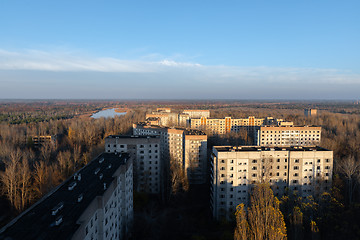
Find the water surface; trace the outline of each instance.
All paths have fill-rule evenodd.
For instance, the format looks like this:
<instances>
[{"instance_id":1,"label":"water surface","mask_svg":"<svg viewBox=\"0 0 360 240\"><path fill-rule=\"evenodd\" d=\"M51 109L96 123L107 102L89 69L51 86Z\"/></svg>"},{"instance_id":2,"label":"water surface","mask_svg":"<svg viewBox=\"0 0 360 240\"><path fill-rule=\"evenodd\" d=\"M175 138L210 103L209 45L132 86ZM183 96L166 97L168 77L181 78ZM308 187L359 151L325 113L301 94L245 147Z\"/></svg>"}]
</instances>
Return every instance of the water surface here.
<instances>
[{"instance_id":1,"label":"water surface","mask_svg":"<svg viewBox=\"0 0 360 240\"><path fill-rule=\"evenodd\" d=\"M120 112L122 113L116 112L115 113L115 108L111 108L113 109L108 109L100 111L92 115L91 117L97 119L103 117L107 118L110 117L121 116L126 114L126 112Z\"/></svg>"}]
</instances>

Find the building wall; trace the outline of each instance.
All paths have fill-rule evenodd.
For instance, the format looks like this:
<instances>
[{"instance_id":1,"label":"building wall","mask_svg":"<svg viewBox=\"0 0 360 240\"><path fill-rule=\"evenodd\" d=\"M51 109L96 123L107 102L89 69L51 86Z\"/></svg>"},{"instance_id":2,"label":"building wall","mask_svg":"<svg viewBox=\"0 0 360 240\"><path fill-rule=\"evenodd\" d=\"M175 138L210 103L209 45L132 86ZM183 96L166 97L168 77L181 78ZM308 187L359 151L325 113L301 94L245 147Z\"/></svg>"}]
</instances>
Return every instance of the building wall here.
<instances>
[{"instance_id":1,"label":"building wall","mask_svg":"<svg viewBox=\"0 0 360 240\"><path fill-rule=\"evenodd\" d=\"M77 222L80 226L71 239L101 240L104 239L124 239L128 238L132 230L133 220L133 164L130 157L127 162L118 169L115 173L113 182L108 186L104 186L105 191L102 196L97 196L84 211Z\"/></svg>"},{"instance_id":2,"label":"building wall","mask_svg":"<svg viewBox=\"0 0 360 240\"><path fill-rule=\"evenodd\" d=\"M186 173L188 177L190 183L202 184L206 182L207 164L207 136L201 135L185 135L185 146L184 157Z\"/></svg>"},{"instance_id":3,"label":"building wall","mask_svg":"<svg viewBox=\"0 0 360 240\"><path fill-rule=\"evenodd\" d=\"M312 116L316 116L317 114L317 109L304 109L304 115L307 117Z\"/></svg>"},{"instance_id":4,"label":"building wall","mask_svg":"<svg viewBox=\"0 0 360 240\"><path fill-rule=\"evenodd\" d=\"M275 196L279 197L283 195L286 189L297 191L299 196L304 197L311 195L317 195L324 191L329 191L331 186L333 163L333 151L324 150L320 150L316 148L299 149L291 148L286 148L279 150L267 148L255 147L250 150L243 149L239 150L230 147L226 150L221 147L214 147L212 155L212 185L211 202L213 215L215 219L228 218L234 213L237 205L241 203L248 205L251 189L256 182L269 182L274 192Z\"/></svg>"},{"instance_id":5,"label":"building wall","mask_svg":"<svg viewBox=\"0 0 360 240\"><path fill-rule=\"evenodd\" d=\"M226 117L223 119L209 119L205 117L201 117L200 119L191 119L190 122L190 127L194 129L206 130L210 132L212 134L223 134L231 132L238 132L244 127L255 127L263 125L264 119L258 119L252 116L246 119L233 119L230 117Z\"/></svg>"},{"instance_id":6,"label":"building wall","mask_svg":"<svg viewBox=\"0 0 360 240\"><path fill-rule=\"evenodd\" d=\"M321 141L321 127L307 127L309 126L298 127L290 126L292 127L282 126L266 126L260 127L255 136L255 145L264 146L306 146L319 145Z\"/></svg>"},{"instance_id":7,"label":"building wall","mask_svg":"<svg viewBox=\"0 0 360 240\"><path fill-rule=\"evenodd\" d=\"M161 191L162 172L162 164L160 150L160 137L150 137L146 138L133 136L124 137L126 136L110 136L105 139L105 152L113 153L116 152L125 152L129 153L134 160L134 187L137 191L150 193L155 194L159 194Z\"/></svg>"},{"instance_id":8,"label":"building wall","mask_svg":"<svg viewBox=\"0 0 360 240\"><path fill-rule=\"evenodd\" d=\"M184 110L183 113L189 115L190 118L199 118L204 117L209 118L210 116L210 111L208 110Z\"/></svg>"},{"instance_id":9,"label":"building wall","mask_svg":"<svg viewBox=\"0 0 360 240\"><path fill-rule=\"evenodd\" d=\"M161 158L163 159L164 167L165 171L169 171L170 164L170 160L174 160L178 162L184 169L187 174L191 162L200 162L201 169L203 169L204 161L206 164L207 154L205 150L207 146L207 136L202 134L200 135L192 134L187 134L187 130L174 128L164 128L155 126L141 125L134 124L133 129L133 135L160 135L160 146ZM188 176L190 183L201 183L205 182L206 178L206 174L201 174L204 178L201 182L198 177ZM201 141L201 149L197 144L199 143L192 143L186 141L192 138L199 138L195 141ZM191 151L188 147L192 148L194 144L200 149L196 153ZM187 137L189 135L192 137Z\"/></svg>"},{"instance_id":10,"label":"building wall","mask_svg":"<svg viewBox=\"0 0 360 240\"><path fill-rule=\"evenodd\" d=\"M165 126L169 126L169 125L173 124L177 125L178 123L178 114L176 113L166 112L156 113L158 112L154 112L150 114L146 114L146 119L152 119L157 118L159 123L159 125Z\"/></svg>"}]
</instances>

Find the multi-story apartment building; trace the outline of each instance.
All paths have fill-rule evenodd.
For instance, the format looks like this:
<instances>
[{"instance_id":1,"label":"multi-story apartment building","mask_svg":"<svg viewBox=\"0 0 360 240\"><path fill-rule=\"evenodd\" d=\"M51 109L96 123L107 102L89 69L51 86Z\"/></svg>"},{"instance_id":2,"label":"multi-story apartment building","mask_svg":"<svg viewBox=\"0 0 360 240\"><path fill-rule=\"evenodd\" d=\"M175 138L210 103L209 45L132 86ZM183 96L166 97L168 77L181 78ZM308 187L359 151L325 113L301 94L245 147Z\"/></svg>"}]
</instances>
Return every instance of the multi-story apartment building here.
<instances>
[{"instance_id":1,"label":"multi-story apartment building","mask_svg":"<svg viewBox=\"0 0 360 240\"><path fill-rule=\"evenodd\" d=\"M208 110L184 110L183 113L184 114L188 115L190 119L195 118L199 118L203 117L208 118L210 117L210 111Z\"/></svg>"},{"instance_id":2,"label":"multi-story apartment building","mask_svg":"<svg viewBox=\"0 0 360 240\"><path fill-rule=\"evenodd\" d=\"M185 110L181 113L173 113L170 108L156 108L158 109L150 114L146 114L146 120L148 123L165 126L176 125L178 125L184 127L188 127L190 124L190 119L195 118L207 117L206 118L210 117L210 111L208 110Z\"/></svg>"},{"instance_id":3,"label":"multi-story apartment building","mask_svg":"<svg viewBox=\"0 0 360 240\"><path fill-rule=\"evenodd\" d=\"M35 147L37 147L41 146L45 144L49 144L56 145L57 143L57 135L43 135L41 136L32 136L31 139Z\"/></svg>"},{"instance_id":4,"label":"multi-story apartment building","mask_svg":"<svg viewBox=\"0 0 360 240\"><path fill-rule=\"evenodd\" d=\"M304 109L304 115L307 117L312 116L316 116L317 114L317 109Z\"/></svg>"},{"instance_id":5,"label":"multi-story apartment building","mask_svg":"<svg viewBox=\"0 0 360 240\"><path fill-rule=\"evenodd\" d=\"M179 120L178 118L178 114L177 113L165 112L154 112L150 114L146 114L146 118L147 120L150 119L153 121L157 120L158 121L158 125L166 126L173 125L177 125Z\"/></svg>"},{"instance_id":6,"label":"multi-story apartment building","mask_svg":"<svg viewBox=\"0 0 360 240\"><path fill-rule=\"evenodd\" d=\"M206 130L212 134L223 134L231 132L238 132L244 128L249 131L255 131L259 126L263 125L264 119L259 119L252 116L244 119L233 119L230 117L226 117L223 119L209 119L206 117L202 117L198 119L190 119L190 128L195 129Z\"/></svg>"},{"instance_id":7,"label":"multi-story apartment building","mask_svg":"<svg viewBox=\"0 0 360 240\"><path fill-rule=\"evenodd\" d=\"M201 131L197 130L192 130L181 128L173 128L150 125L142 123L133 124L133 135L160 135L160 147L161 157L164 164L165 171L168 171L170 164L170 160L175 160L182 166L187 174L188 179L191 184L201 184L206 182L207 154L207 135Z\"/></svg>"},{"instance_id":8,"label":"multi-story apartment building","mask_svg":"<svg viewBox=\"0 0 360 240\"><path fill-rule=\"evenodd\" d=\"M235 210L237 205L241 203L248 204L252 186L257 182L269 182L276 196L280 196L284 194L287 189L298 192L298 196L305 197L312 195L316 195L324 191L330 190L332 177L333 161L333 152L319 147L282 147L269 148L258 146L244 146L240 147L222 146L214 146L212 154L212 182L211 203L214 219L229 218Z\"/></svg>"},{"instance_id":9,"label":"multi-story apartment building","mask_svg":"<svg viewBox=\"0 0 360 240\"><path fill-rule=\"evenodd\" d=\"M257 131L255 135L254 140L255 145L264 146L308 146L319 145L321 140L321 127L309 126L261 126Z\"/></svg>"},{"instance_id":10,"label":"multi-story apartment building","mask_svg":"<svg viewBox=\"0 0 360 240\"><path fill-rule=\"evenodd\" d=\"M159 194L162 187L163 178L163 173L160 149L160 136L145 136L133 135L129 136L115 135L111 135L105 138L105 152L112 153L129 153L133 160L134 170L134 190L155 194Z\"/></svg>"},{"instance_id":11,"label":"multi-story apartment building","mask_svg":"<svg viewBox=\"0 0 360 240\"><path fill-rule=\"evenodd\" d=\"M170 113L171 112L171 108L157 108L156 111L157 112Z\"/></svg>"},{"instance_id":12,"label":"multi-story apartment building","mask_svg":"<svg viewBox=\"0 0 360 240\"><path fill-rule=\"evenodd\" d=\"M56 188L0 230L0 239L84 239L88 240L93 239L124 239L128 238L131 232L133 217L133 168L132 161L128 154L117 154L103 153Z\"/></svg>"}]
</instances>

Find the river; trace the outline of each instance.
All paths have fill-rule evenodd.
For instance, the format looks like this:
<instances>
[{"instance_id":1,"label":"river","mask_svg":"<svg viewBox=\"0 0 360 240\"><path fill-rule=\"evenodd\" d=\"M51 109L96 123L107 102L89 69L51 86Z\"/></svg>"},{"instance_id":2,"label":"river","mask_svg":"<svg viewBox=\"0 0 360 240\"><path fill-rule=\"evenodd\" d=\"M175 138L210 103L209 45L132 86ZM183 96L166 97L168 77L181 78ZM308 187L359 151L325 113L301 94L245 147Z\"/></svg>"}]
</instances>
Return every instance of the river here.
<instances>
[{"instance_id":1,"label":"river","mask_svg":"<svg viewBox=\"0 0 360 240\"><path fill-rule=\"evenodd\" d=\"M116 113L115 108L111 108L113 109L109 109L98 111L100 112L95 113L90 117L93 118L97 119L103 117L107 118L110 117L121 116L126 114L126 112L117 112Z\"/></svg>"}]
</instances>

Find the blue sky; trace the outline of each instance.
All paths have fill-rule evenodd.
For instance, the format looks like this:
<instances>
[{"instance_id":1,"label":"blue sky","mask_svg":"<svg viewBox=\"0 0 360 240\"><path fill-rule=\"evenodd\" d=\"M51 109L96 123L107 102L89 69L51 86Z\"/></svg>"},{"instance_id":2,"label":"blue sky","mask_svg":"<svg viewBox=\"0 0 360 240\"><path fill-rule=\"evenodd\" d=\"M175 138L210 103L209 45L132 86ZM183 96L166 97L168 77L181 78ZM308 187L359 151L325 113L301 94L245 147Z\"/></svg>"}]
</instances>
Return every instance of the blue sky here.
<instances>
[{"instance_id":1,"label":"blue sky","mask_svg":"<svg viewBox=\"0 0 360 240\"><path fill-rule=\"evenodd\" d=\"M196 99L358 99L360 90L360 1L354 1L223 1L81 1L30 1L2 0L0 4L0 98L86 98L153 99L163 98Z\"/></svg>"}]
</instances>

